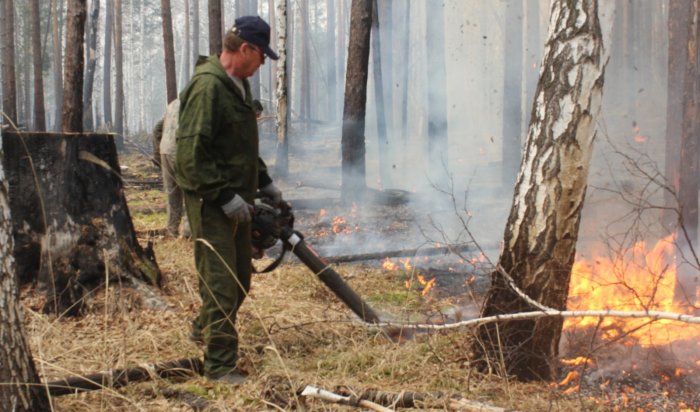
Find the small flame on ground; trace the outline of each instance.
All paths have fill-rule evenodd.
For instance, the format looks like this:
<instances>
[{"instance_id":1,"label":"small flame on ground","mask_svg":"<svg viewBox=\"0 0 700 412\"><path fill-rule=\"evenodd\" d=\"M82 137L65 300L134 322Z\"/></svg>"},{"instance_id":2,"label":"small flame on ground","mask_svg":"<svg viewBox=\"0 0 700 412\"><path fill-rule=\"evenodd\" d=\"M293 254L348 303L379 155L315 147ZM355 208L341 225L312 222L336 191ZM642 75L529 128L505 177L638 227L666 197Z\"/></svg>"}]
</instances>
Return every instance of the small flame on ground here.
<instances>
[{"instance_id":1,"label":"small flame on ground","mask_svg":"<svg viewBox=\"0 0 700 412\"><path fill-rule=\"evenodd\" d=\"M398 270L398 266L397 264L393 262L387 257L384 261L383 260L382 267L386 270L394 271Z\"/></svg>"},{"instance_id":2,"label":"small flame on ground","mask_svg":"<svg viewBox=\"0 0 700 412\"><path fill-rule=\"evenodd\" d=\"M323 209L320 209L319 214L319 218L320 218L324 217L327 213L325 209L321 208Z\"/></svg>"}]
</instances>

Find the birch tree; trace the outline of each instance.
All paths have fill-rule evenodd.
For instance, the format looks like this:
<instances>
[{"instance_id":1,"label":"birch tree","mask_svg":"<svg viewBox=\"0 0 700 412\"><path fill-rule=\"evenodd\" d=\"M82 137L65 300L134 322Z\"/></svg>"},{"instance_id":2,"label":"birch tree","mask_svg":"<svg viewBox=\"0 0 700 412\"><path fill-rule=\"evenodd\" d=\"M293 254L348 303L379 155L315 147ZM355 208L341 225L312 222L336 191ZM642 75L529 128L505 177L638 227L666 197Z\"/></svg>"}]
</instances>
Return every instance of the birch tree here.
<instances>
[{"instance_id":1,"label":"birch tree","mask_svg":"<svg viewBox=\"0 0 700 412\"><path fill-rule=\"evenodd\" d=\"M97 48L100 4L100 0L92 0L89 14L86 44L86 63L85 78L83 92L83 119L84 127L88 130L94 129L94 124L92 112L92 102L94 79L97 60Z\"/></svg>"},{"instance_id":2,"label":"birch tree","mask_svg":"<svg viewBox=\"0 0 700 412\"><path fill-rule=\"evenodd\" d=\"M288 0L280 0L277 4L277 9L276 13L278 21L277 42L277 50L279 58L277 61L277 89L276 93L277 101L277 142L275 167L277 176L286 176L288 173L288 155L289 151L288 142L288 122L290 115L288 92L287 40L289 33L287 21Z\"/></svg>"},{"instance_id":3,"label":"birch tree","mask_svg":"<svg viewBox=\"0 0 700 412\"><path fill-rule=\"evenodd\" d=\"M3 343L0 348L0 404L4 410L19 411L42 411L51 410L46 390L39 383L39 379L22 326L22 316L18 301L18 288L16 282L15 266L12 253L14 247L9 202L8 188L5 176L3 162L0 161L0 339ZM2 149L4 145L0 144L0 159L4 158Z\"/></svg>"},{"instance_id":4,"label":"birch tree","mask_svg":"<svg viewBox=\"0 0 700 412\"><path fill-rule=\"evenodd\" d=\"M529 311L535 309L515 293L503 273L509 274L517 286L536 302L555 309L565 309L581 214L587 187L587 178L595 135L596 119L601 104L606 58L597 0L555 0L552 4L549 35L529 128L527 142L515 189L514 199L506 226L498 267L492 274L492 286L487 295L481 315L486 316ZM562 318L551 317L534 320L503 321L479 327L472 349L481 362L505 365L505 373L514 375L521 380L552 379L556 377L556 360L563 322ZM613 13L609 11L600 15L608 17Z\"/></svg>"}]
</instances>

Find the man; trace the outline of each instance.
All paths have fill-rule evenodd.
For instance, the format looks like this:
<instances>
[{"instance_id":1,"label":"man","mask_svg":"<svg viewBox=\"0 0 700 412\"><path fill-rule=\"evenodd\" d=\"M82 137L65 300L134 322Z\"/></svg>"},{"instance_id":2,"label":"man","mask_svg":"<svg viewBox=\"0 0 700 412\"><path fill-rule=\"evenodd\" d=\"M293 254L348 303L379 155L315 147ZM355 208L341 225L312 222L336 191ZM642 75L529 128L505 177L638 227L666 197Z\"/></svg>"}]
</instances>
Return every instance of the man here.
<instances>
[{"instance_id":1,"label":"man","mask_svg":"<svg viewBox=\"0 0 700 412\"><path fill-rule=\"evenodd\" d=\"M204 376L233 384L244 382L245 376L236 369L238 339L235 327L236 314L250 287L252 246L251 241L251 221L255 194L257 189L277 208L282 201L282 194L274 185L258 155L258 134L255 109L248 79L264 63L265 55L274 60L278 56L269 48L270 26L258 16L246 16L236 19L234 27L225 34L223 52L218 56L200 57L193 78L180 95L179 126L177 132L176 178L185 195L185 204L194 241L195 262L200 278L199 284L202 307L199 315L193 322L193 337L202 336L204 343Z\"/></svg>"},{"instance_id":2,"label":"man","mask_svg":"<svg viewBox=\"0 0 700 412\"><path fill-rule=\"evenodd\" d=\"M176 237L180 235L184 237L190 237L191 233L188 220L186 216L180 228L184 210L184 196L182 190L177 184L175 178L175 164L177 151L176 140L176 131L178 127L178 119L180 103L179 99L174 99L167 107L165 115L162 121L162 137L159 144L160 162L163 178L164 190L166 191L168 199L167 208L167 231L169 235Z\"/></svg>"}]
</instances>

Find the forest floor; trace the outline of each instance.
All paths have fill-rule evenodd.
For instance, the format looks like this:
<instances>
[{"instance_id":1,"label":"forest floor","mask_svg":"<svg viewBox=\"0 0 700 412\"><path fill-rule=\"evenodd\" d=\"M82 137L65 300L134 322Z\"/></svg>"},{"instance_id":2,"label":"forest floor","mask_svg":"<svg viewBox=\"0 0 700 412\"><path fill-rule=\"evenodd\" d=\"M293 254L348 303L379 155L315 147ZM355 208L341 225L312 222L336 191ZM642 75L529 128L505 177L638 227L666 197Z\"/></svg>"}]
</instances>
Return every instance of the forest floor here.
<instances>
[{"instance_id":1,"label":"forest floor","mask_svg":"<svg viewBox=\"0 0 700 412\"><path fill-rule=\"evenodd\" d=\"M396 410L447 410L451 394L490 406L522 411L567 410L666 410L683 409L682 401L690 402L688 411L698 407L698 398L684 393L675 398L659 385L642 390L644 382L609 382L601 386L600 376L586 380L582 376L592 371L579 370L576 379L571 374L573 367L562 363L562 381L553 383L520 383L494 372L479 372L470 366L472 329L458 328L436 333L417 334L402 342L388 341L378 329L363 324L296 258L287 258L281 266L269 274L254 275L250 295L243 304L237 322L241 345L239 367L250 376L243 385L234 387L198 377L153 380L122 387L52 398L53 408L59 411L165 411L354 410L358 407L332 404L298 394L306 384L337 392L376 390L395 393L410 392L436 395L415 407ZM201 348L189 340L190 324L200 305L191 240L160 235L165 227L165 195L159 188L132 184L127 185L128 204L141 244L151 241L164 279L158 294L169 305L167 310L146 309L137 293L112 282L89 296L89 312L79 319L41 314L42 295L30 287L22 289L25 322L35 362L44 381L107 370L201 356ZM401 258L334 265L350 286L381 314L393 320L431 322L452 321L477 315L481 294L488 285L487 270L474 262L445 256L410 262ZM349 243L338 239L360 236L363 245L379 231L395 235L388 249L401 249L405 245L397 240L414 231L415 212L399 205L379 206L359 217L352 209L330 202L323 208L298 208L296 226L322 254L349 254ZM158 172L143 155L133 154L120 158L128 182L157 180ZM280 181L286 194L297 188L299 197L324 199L335 192L303 191L299 180ZM431 277L437 279L431 289L421 282Z\"/></svg>"}]
</instances>

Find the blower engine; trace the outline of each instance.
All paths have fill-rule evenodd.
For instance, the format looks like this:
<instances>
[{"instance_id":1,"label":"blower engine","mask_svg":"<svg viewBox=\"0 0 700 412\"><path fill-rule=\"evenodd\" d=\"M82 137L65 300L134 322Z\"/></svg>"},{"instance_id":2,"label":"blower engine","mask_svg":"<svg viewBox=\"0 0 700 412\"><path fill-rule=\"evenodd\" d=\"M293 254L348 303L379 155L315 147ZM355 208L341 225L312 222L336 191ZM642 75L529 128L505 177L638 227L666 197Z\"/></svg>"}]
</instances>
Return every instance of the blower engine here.
<instances>
[{"instance_id":1,"label":"blower engine","mask_svg":"<svg viewBox=\"0 0 700 412\"><path fill-rule=\"evenodd\" d=\"M252 244L259 251L263 251L273 246L281 239L283 243L283 249L281 253L272 263L262 270L253 269L258 273L273 271L281 262L287 250L292 252L305 265L316 274L321 281L332 291L356 314L364 321L370 323L380 323L380 318L367 304L362 298L349 287L338 273L305 242L302 234L293 229L294 217L289 203L284 202L279 209L274 208L263 202L256 201L255 210L252 222Z\"/></svg>"}]
</instances>

